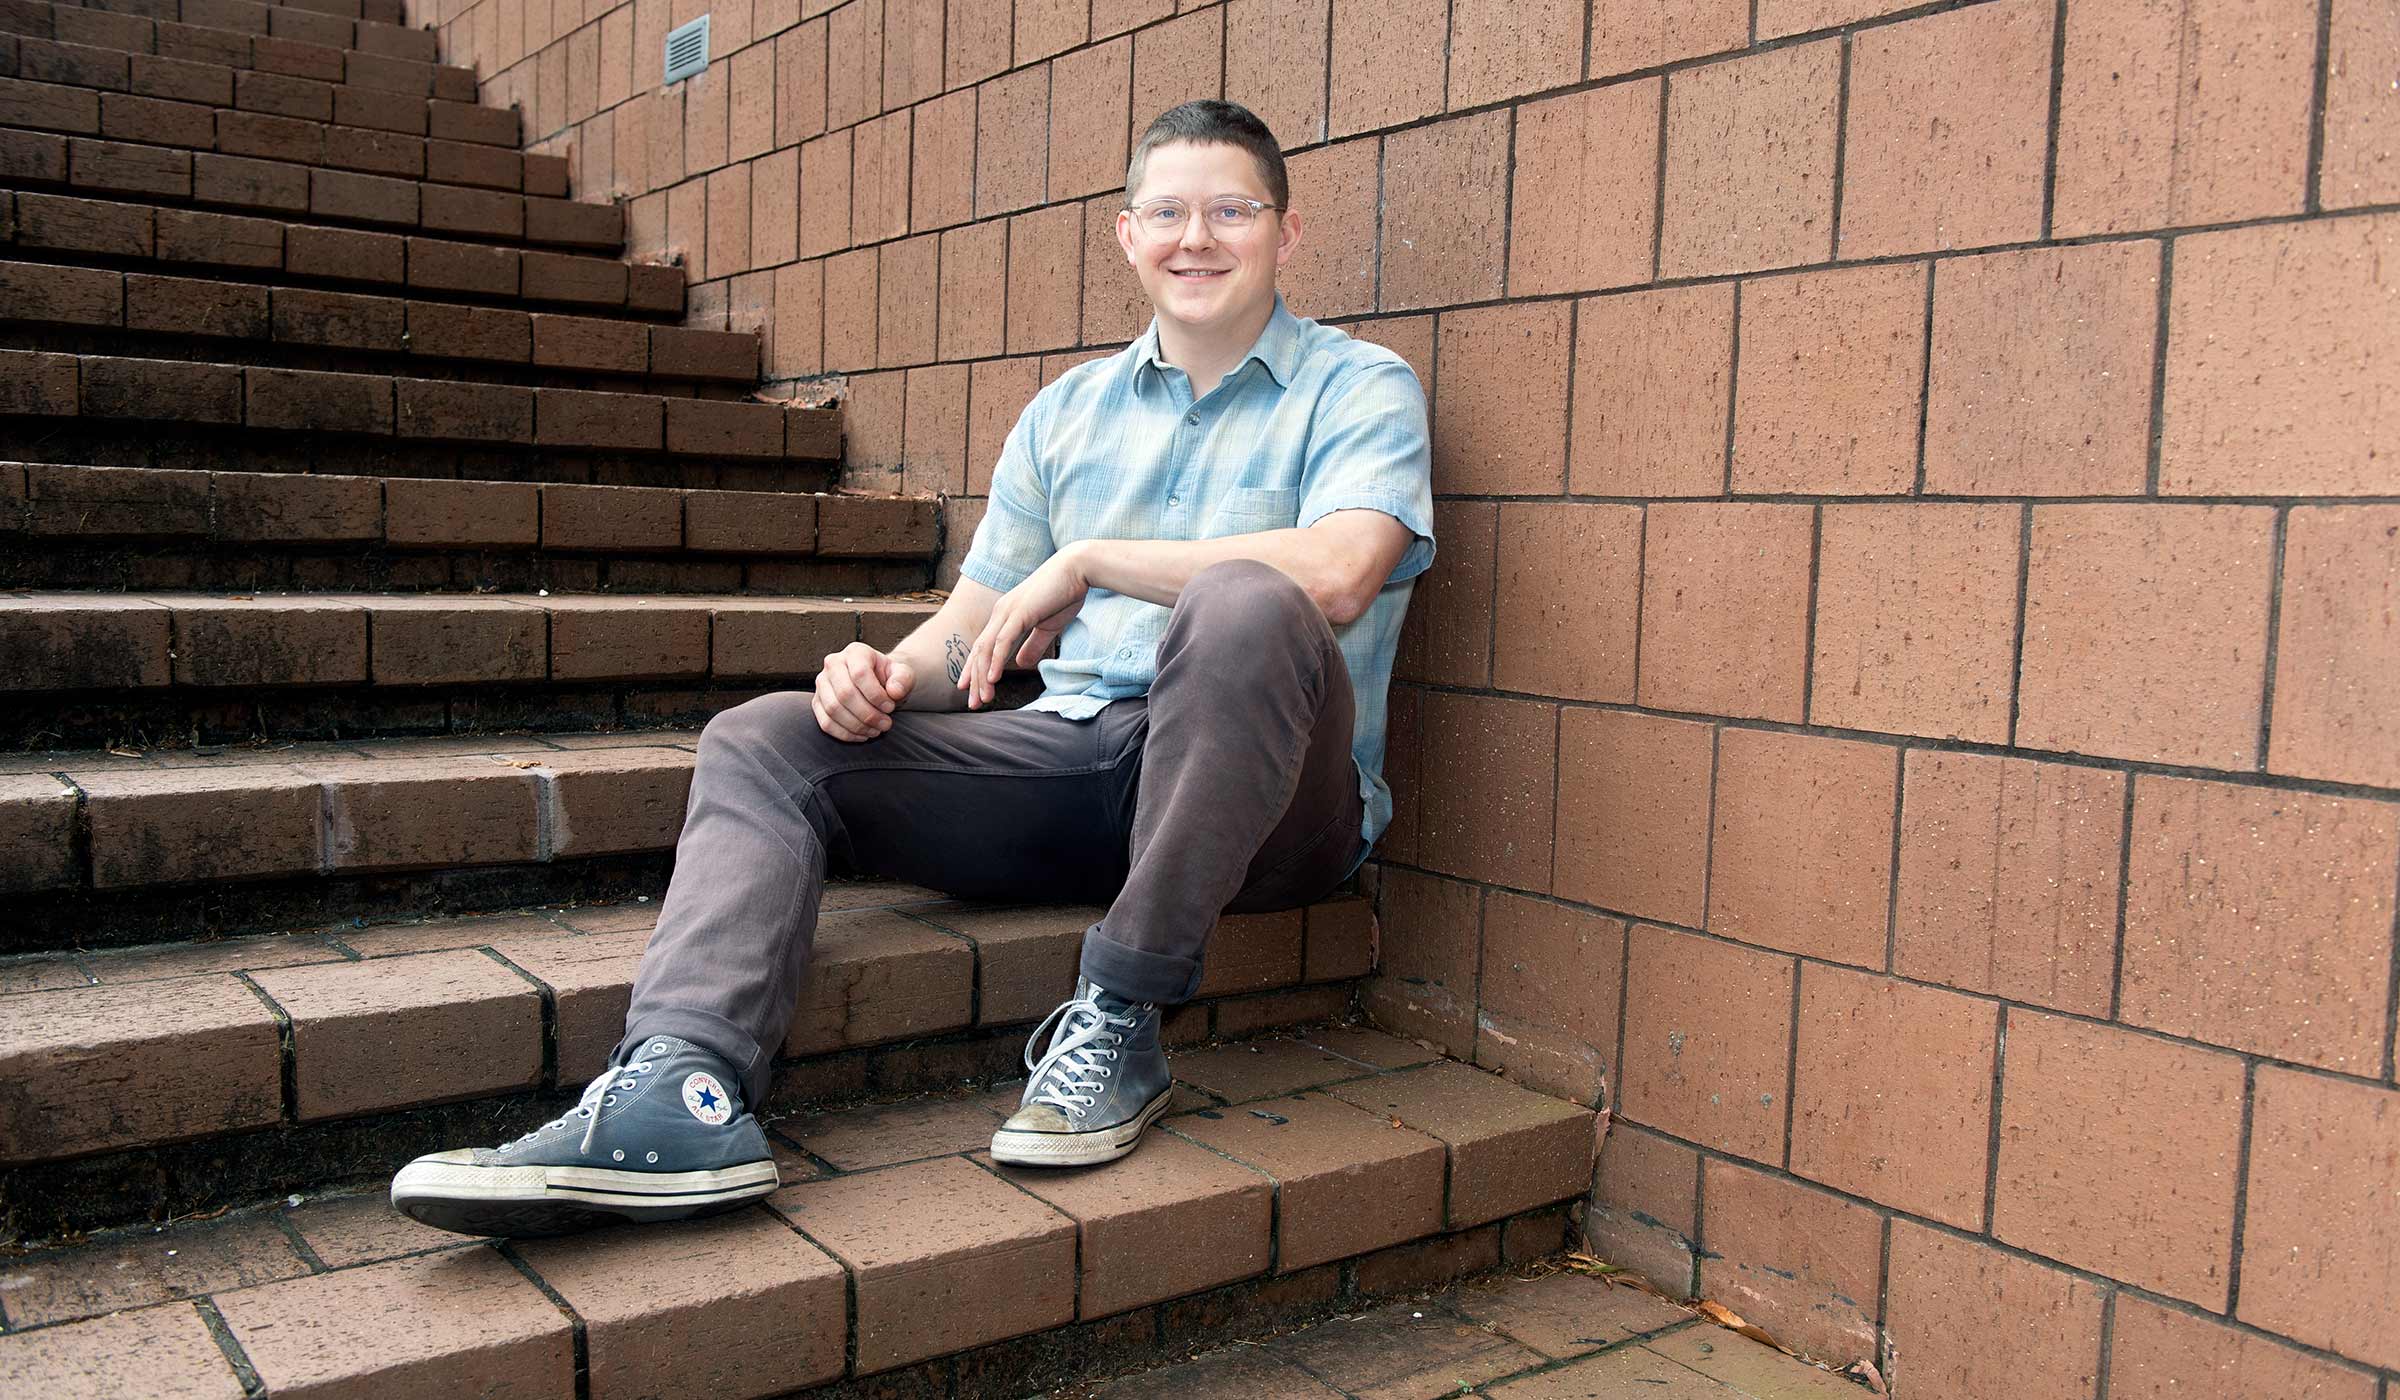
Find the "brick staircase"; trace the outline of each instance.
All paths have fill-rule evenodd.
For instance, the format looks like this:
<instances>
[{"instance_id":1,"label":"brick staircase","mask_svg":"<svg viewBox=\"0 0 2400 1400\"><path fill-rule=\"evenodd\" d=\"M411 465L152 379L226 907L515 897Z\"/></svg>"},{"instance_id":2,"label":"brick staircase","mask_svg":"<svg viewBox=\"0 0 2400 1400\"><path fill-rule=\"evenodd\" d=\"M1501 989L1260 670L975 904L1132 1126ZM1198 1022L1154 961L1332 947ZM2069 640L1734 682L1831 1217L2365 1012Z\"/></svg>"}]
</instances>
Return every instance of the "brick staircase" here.
<instances>
[{"instance_id":1,"label":"brick staircase","mask_svg":"<svg viewBox=\"0 0 2400 1400\"><path fill-rule=\"evenodd\" d=\"M377 1187L416 1152L508 1137L552 1116L614 1043L678 830L701 724L731 702L805 682L813 659L855 638L887 647L932 609L943 522L935 500L838 494L839 409L759 401L756 337L682 327L684 271L624 261L622 209L569 199L565 161L519 153L516 113L476 106L473 73L444 66L391 0L108 0L104 6L0 1L0 897L0 1393L49 1395L378 1393L453 1384L483 1393L768 1395L875 1376L855 1393L1006 1395L1556 1249L1591 1176L1596 1117L1352 1023L1376 928L1365 897L1220 923L1200 997L1169 1020L1181 1097L1164 1130L1125 1164L1078 1175L1009 1173L978 1156L1013 1093L1024 1029L1070 985L1088 909L976 906L893 885L837 885L769 1105L786 1187L762 1207L700 1226L503 1247L435 1234L391 1214Z\"/></svg>"}]
</instances>

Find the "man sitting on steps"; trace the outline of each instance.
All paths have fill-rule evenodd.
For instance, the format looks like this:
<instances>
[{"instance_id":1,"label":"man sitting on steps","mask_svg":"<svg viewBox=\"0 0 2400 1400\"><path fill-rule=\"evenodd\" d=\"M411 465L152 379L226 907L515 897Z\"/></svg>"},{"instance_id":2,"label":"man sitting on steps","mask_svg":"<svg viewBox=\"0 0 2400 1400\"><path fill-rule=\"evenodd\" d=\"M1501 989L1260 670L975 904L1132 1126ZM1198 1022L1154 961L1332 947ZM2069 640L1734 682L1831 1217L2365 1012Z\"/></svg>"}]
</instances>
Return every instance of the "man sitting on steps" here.
<instances>
[{"instance_id":1,"label":"man sitting on steps","mask_svg":"<svg viewBox=\"0 0 2400 1400\"><path fill-rule=\"evenodd\" d=\"M1287 312L1275 284L1302 237L1277 141L1250 111L1202 100L1162 114L1133 151L1117 238L1156 313L1150 329L1121 353L1076 367L1036 395L1008 437L958 586L937 613L888 654L856 642L824 660L814 691L771 694L724 712L705 728L671 881L611 1064L563 1117L500 1148L441 1152L412 1161L393 1181L394 1205L425 1223L475 1234L548 1234L614 1218L665 1220L725 1210L776 1188L776 1167L755 1117L802 986L827 868L983 899L1107 903L1107 915L1086 933L1076 992L1034 1031L1021 1107L993 1136L995 1159L1028 1166L1103 1163L1128 1153L1170 1100L1160 1009L1196 994L1207 937L1221 911L1293 909L1326 896L1354 871L1391 816L1382 765L1387 684L1412 581L1432 560L1429 451L1423 390L1398 355ZM1003 667L1040 662L1045 692L1023 710L990 710Z\"/></svg>"}]
</instances>

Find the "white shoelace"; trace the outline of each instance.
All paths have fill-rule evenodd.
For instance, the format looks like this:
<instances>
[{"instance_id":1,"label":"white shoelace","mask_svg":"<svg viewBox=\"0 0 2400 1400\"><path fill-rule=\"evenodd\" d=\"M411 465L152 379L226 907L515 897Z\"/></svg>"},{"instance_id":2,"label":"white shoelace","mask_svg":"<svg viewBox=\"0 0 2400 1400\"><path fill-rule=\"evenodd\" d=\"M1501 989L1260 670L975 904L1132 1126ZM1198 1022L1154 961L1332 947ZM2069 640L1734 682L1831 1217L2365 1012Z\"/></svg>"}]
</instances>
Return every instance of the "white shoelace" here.
<instances>
[{"instance_id":1,"label":"white shoelace","mask_svg":"<svg viewBox=\"0 0 2400 1400\"><path fill-rule=\"evenodd\" d=\"M609 1067L587 1084L580 1097L577 1106L534 1131L526 1133L508 1145L513 1146L537 1135L560 1128L579 1115L588 1120L578 1152L589 1152L600 1110L616 1103L612 1090L629 1090L638 1086L635 1076L648 1072L654 1065L646 1059L626 1065Z\"/></svg>"},{"instance_id":2,"label":"white shoelace","mask_svg":"<svg viewBox=\"0 0 2400 1400\"><path fill-rule=\"evenodd\" d=\"M1083 1118L1105 1086L1124 1034L1111 1027L1135 1028L1134 1018L1110 1016L1090 996L1064 1002L1039 1024L1029 1039L1024 1060L1037 1088L1028 1103L1046 1103L1065 1110L1074 1118ZM1064 1016L1067 1035L1037 1061L1034 1049Z\"/></svg>"}]
</instances>

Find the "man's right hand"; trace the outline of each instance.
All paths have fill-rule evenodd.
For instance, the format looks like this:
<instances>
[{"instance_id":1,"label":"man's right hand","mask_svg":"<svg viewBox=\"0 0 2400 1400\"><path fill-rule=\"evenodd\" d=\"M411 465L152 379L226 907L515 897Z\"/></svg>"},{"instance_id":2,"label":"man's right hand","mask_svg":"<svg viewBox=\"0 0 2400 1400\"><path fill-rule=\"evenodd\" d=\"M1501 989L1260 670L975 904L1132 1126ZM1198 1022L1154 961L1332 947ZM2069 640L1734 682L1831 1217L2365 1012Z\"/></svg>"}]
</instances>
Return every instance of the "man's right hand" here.
<instances>
[{"instance_id":1,"label":"man's right hand","mask_svg":"<svg viewBox=\"0 0 2400 1400\"><path fill-rule=\"evenodd\" d=\"M820 727L829 735L848 742L864 742L890 730L893 714L906 700L915 687L915 670L909 663L878 651L862 642L855 642L824 658L813 693L813 709Z\"/></svg>"}]
</instances>

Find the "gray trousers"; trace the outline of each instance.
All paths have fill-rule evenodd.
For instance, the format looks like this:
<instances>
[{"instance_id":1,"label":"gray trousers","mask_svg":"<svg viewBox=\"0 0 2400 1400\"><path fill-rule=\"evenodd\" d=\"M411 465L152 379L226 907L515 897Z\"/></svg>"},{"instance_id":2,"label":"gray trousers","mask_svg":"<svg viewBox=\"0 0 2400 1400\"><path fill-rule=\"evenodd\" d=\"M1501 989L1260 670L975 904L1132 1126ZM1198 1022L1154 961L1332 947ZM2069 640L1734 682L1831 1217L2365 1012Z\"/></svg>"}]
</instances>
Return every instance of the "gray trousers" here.
<instances>
[{"instance_id":1,"label":"gray trousers","mask_svg":"<svg viewBox=\"0 0 2400 1400\"><path fill-rule=\"evenodd\" d=\"M889 732L858 744L822 732L805 691L770 694L721 713L705 727L669 889L634 985L622 1049L654 1034L672 1034L714 1050L739 1069L750 1102L763 1100L772 1059L798 1006L827 872L921 885L963 898L1110 905L1085 938L1081 975L1128 999L1173 1004L1198 988L1207 938L1219 914L1300 907L1330 893L1357 863L1363 809L1351 748L1355 706L1348 672L1326 618L1298 584L1265 563L1232 560L1201 571L1181 593L1158 649L1156 678L1147 697L1116 701L1088 722L1044 712L897 712Z\"/></svg>"}]
</instances>

